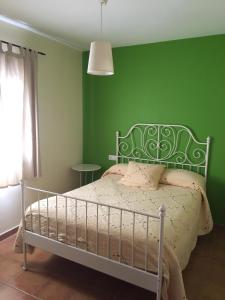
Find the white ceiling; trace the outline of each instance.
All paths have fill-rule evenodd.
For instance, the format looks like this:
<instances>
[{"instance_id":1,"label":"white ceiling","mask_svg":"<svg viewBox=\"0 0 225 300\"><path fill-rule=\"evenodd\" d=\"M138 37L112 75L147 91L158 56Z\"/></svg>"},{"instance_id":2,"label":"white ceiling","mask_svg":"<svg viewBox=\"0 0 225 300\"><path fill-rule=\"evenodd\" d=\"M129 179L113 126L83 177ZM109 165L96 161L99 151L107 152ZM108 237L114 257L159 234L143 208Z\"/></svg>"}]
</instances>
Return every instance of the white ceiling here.
<instances>
[{"instance_id":1,"label":"white ceiling","mask_svg":"<svg viewBox=\"0 0 225 300\"><path fill-rule=\"evenodd\" d=\"M129 45L149 43L161 41L225 33L225 0L109 0L108 4L103 9L103 24L104 38L111 41L114 47ZM64 41L76 48L87 49L91 41L99 38L100 26L100 5L99 0L22 0L0 0L0 14L16 20L24 22L41 32Z\"/></svg>"}]
</instances>

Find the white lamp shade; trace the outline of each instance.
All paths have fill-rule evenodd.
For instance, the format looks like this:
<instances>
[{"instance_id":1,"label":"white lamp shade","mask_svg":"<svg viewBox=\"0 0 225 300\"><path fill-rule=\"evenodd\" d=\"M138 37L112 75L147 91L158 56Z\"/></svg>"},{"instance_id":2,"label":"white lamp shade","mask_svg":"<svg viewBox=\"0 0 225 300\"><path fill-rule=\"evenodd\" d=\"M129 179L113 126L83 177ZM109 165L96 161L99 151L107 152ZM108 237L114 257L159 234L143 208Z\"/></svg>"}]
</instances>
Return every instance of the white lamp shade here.
<instances>
[{"instance_id":1,"label":"white lamp shade","mask_svg":"<svg viewBox=\"0 0 225 300\"><path fill-rule=\"evenodd\" d=\"M113 61L111 44L110 42L102 41L95 41L91 43L90 50L88 66L87 74L97 75L101 75L105 76L109 75L113 75L114 73Z\"/></svg>"}]
</instances>

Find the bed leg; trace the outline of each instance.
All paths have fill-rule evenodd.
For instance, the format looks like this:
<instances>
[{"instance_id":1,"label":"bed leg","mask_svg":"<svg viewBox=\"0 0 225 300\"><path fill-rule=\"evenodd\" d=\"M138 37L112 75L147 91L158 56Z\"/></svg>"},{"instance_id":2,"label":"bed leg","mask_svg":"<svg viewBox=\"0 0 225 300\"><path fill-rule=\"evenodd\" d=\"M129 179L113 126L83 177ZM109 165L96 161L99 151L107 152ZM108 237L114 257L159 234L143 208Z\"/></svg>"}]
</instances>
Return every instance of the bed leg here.
<instances>
[{"instance_id":1,"label":"bed leg","mask_svg":"<svg viewBox=\"0 0 225 300\"><path fill-rule=\"evenodd\" d=\"M20 183L21 187L21 205L22 223L22 237L23 241L22 245L23 255L23 263L22 268L25 272L27 269L27 250L26 243L24 241L24 236L26 227L25 214L25 205L24 188L24 183L22 179Z\"/></svg>"},{"instance_id":2,"label":"bed leg","mask_svg":"<svg viewBox=\"0 0 225 300\"><path fill-rule=\"evenodd\" d=\"M26 248L26 243L23 243L23 262L22 269L25 271L27 271L28 267L27 269L27 248L26 250L27 246Z\"/></svg>"}]
</instances>

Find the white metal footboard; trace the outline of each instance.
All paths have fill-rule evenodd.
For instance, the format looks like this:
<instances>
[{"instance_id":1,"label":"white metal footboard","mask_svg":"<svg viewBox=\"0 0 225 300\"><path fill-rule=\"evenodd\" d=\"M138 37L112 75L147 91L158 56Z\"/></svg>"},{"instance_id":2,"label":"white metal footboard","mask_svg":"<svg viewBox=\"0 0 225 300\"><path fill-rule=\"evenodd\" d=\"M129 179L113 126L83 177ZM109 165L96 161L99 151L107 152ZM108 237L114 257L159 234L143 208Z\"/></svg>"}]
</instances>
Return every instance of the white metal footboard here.
<instances>
[{"instance_id":1,"label":"white metal footboard","mask_svg":"<svg viewBox=\"0 0 225 300\"><path fill-rule=\"evenodd\" d=\"M163 269L163 246L164 224L165 209L164 206L160 207L158 216L139 212L121 208L88 200L75 198L67 195L58 194L43 190L25 186L21 182L22 196L22 224L23 246L24 263L23 267L25 271L27 268L26 245L31 245L42 249L70 260L104 273L115 277L154 292L157 294L157 300L161 300L161 293ZM65 226L66 242L67 240L67 204L68 198L73 199L76 206L78 201L82 201L84 203L86 220L84 220L85 224L85 237L88 241L88 230L87 226L88 218L88 204L96 205L96 226L95 230L96 234L96 253L90 252L86 242L86 249L82 249L77 246L77 242L73 245L68 244L59 240L58 237L58 226L57 201L58 197L63 197L65 200ZM33 191L39 195L39 193L43 193L56 197L56 212L55 216L56 224L56 239L51 238L49 235L49 220L47 224L48 228L48 234L42 235L40 227L41 225L39 220L39 233L33 232L33 220L31 216L31 228L28 229L26 225L26 212L24 192L26 190ZM151 273L148 269L148 250L149 220L152 218L159 221L159 237L157 273ZM141 268L136 267L134 262L135 252L134 242L135 236L135 220L138 216L146 219L146 235L144 259L145 267ZM121 261L122 241L122 231L123 213L130 213L133 218L132 233L131 258L131 264L127 264ZM120 215L118 250L119 256L118 261L110 258L110 239L111 211L116 209ZM108 210L107 241L107 257L100 255L98 249L99 230L98 226L99 222L99 207L104 207ZM75 236L77 241L77 222L74 225ZM46 198L47 208L47 221L48 219L49 210L48 203L48 197ZM40 199L37 200L39 212L40 212Z\"/></svg>"}]
</instances>

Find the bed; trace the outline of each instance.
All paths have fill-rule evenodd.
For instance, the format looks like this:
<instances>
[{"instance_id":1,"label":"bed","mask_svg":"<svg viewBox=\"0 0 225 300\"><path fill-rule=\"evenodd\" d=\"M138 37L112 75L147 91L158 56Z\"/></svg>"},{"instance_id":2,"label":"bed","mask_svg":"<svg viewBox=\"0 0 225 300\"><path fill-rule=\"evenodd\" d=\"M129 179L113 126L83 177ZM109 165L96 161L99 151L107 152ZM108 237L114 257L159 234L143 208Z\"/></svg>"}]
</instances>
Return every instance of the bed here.
<instances>
[{"instance_id":1,"label":"bed","mask_svg":"<svg viewBox=\"0 0 225 300\"><path fill-rule=\"evenodd\" d=\"M207 178L208 157L209 149L209 138L204 142L198 142L187 127L180 125L142 124L134 124L125 136L120 136L119 132L116 133L116 154L109 157L116 161L116 165L112 167L97 181L62 195L26 186L22 182L22 208L23 214L22 223L18 233L15 245L16 251L24 253L24 269L27 269L27 261L26 252L38 247L58 255L152 291L156 293L157 300L162 299L178 300L186 299L181 272L186 266L199 235L208 233L212 228L212 219L205 191L205 181L198 182L200 174ZM179 186L171 175L166 178L162 178L157 190L152 191L143 187L133 187L122 185L120 181L123 176L126 165L129 161L133 161L150 164L163 164L170 170L175 169L179 177L184 173L192 176L188 185L186 176L184 182ZM27 191L37 194L37 200L31 205L26 205L25 196Z\"/></svg>"}]
</instances>

